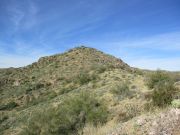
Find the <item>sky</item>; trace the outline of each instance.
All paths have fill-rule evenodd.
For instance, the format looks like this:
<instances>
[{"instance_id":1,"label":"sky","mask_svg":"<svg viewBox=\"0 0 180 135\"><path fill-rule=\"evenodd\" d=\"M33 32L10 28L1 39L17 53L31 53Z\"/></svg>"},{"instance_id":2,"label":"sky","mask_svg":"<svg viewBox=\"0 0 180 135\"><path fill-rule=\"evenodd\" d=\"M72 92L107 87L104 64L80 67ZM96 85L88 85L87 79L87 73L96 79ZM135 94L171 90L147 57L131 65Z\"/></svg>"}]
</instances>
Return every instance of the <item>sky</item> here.
<instances>
[{"instance_id":1,"label":"sky","mask_svg":"<svg viewBox=\"0 0 180 135\"><path fill-rule=\"evenodd\" d=\"M64 52L71 48L83 45L88 47L92 47L120 58L131 66L132 66L144 69L161 69L173 71L180 71L180 0L0 0L0 68L17 67L25 66L36 61L41 57Z\"/></svg>"}]
</instances>

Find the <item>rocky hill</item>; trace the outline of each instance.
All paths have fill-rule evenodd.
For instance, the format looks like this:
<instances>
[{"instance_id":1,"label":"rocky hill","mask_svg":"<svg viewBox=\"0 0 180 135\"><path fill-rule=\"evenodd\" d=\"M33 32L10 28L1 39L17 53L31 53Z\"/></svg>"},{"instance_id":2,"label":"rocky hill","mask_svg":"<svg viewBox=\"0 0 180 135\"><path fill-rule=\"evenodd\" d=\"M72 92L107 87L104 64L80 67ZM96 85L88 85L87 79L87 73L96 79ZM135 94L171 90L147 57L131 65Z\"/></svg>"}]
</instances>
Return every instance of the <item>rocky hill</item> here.
<instances>
[{"instance_id":1,"label":"rocky hill","mask_svg":"<svg viewBox=\"0 0 180 135\"><path fill-rule=\"evenodd\" d=\"M75 78L81 73L94 74L90 72L96 72L96 70L99 72L104 72L105 70L109 70L115 68L127 71L131 71L131 68L125 63L121 60L92 48L82 47L78 47L61 54L40 58L39 61L25 67L19 68L0 69L0 81L1 103L4 104L8 102L12 99L18 101L18 107L25 103L24 102L25 97L29 96L29 93L32 93L37 90L42 91L42 93L46 92L50 89L57 88L61 86L64 87L66 81L70 83L76 80L72 79Z\"/></svg>"},{"instance_id":2,"label":"rocky hill","mask_svg":"<svg viewBox=\"0 0 180 135\"><path fill-rule=\"evenodd\" d=\"M41 58L36 62L25 67L17 68L0 69L0 134L10 135L11 134L39 134L43 135L50 134L71 134L76 133L88 135L95 134L99 135L106 134L146 134L150 133L149 127L143 128L135 122L142 118L146 119L149 115L155 119L157 114L168 112L171 107L160 110L149 105L152 91L146 84L147 80L146 76L152 72L133 68L131 67L119 59L92 48L82 47L78 47L63 53ZM70 97L77 98L73 97L83 92L88 93L89 96L86 97L87 101L78 100L82 97L72 102L82 103L80 108L86 108L88 103L89 109L85 109L86 111L79 110L81 114L77 114L70 120L63 122L61 127L58 121L53 120L61 118L58 110L63 110L64 106L69 106L72 108L63 113L64 118L67 111L72 113L70 116L73 116L72 111L74 106L76 106L74 109L77 113L77 109L76 103L72 106L68 104L69 105L64 105L66 101ZM84 122L84 126L82 126L82 119L78 119L74 124L67 128L67 122L68 121L71 125L75 116L85 116L87 122ZM176 84L178 84L179 78L179 72L175 73L168 73L176 79ZM100 104L99 100L103 102L104 109L98 112L98 108ZM92 97L98 99L97 104L95 99L89 99L93 93ZM132 129L131 131L126 131L128 127ZM100 124L92 125L95 121ZM104 122L103 126L98 122ZM179 119L179 114L176 115L177 119ZM38 125L36 128L31 125ZM92 109L92 104L96 105ZM90 109L92 114L88 114ZM149 114L149 110L154 113ZM176 111L170 111L172 113L176 113ZM35 129L40 129L37 133ZM173 126L177 127L178 123ZM107 109L107 113L103 112ZM28 125L28 123L32 123L36 123ZM148 122L147 126L151 126ZM50 125L43 125L47 123ZM70 129L73 132L69 132ZM173 131L169 131L171 134ZM176 123L175 119L173 122Z\"/></svg>"}]
</instances>

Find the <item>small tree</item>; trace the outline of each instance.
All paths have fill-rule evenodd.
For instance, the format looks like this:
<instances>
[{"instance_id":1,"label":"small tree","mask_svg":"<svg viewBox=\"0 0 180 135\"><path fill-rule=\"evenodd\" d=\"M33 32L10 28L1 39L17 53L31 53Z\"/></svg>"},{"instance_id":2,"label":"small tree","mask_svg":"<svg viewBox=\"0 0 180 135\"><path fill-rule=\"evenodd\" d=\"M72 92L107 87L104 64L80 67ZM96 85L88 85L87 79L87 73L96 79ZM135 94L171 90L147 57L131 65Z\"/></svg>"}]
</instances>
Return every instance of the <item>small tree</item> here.
<instances>
[{"instance_id":1,"label":"small tree","mask_svg":"<svg viewBox=\"0 0 180 135\"><path fill-rule=\"evenodd\" d=\"M167 105L171 104L171 102L173 99L173 95L175 94L176 90L176 89L173 84L173 82L162 81L158 83L155 88L152 95L152 100L154 105L156 106L163 107Z\"/></svg>"},{"instance_id":2,"label":"small tree","mask_svg":"<svg viewBox=\"0 0 180 135\"><path fill-rule=\"evenodd\" d=\"M153 88L158 84L163 81L163 82L166 81L164 82L171 81L172 81L171 77L167 74L169 73L166 73L160 70L157 70L157 71L149 75L147 81L147 86L152 89Z\"/></svg>"}]
</instances>

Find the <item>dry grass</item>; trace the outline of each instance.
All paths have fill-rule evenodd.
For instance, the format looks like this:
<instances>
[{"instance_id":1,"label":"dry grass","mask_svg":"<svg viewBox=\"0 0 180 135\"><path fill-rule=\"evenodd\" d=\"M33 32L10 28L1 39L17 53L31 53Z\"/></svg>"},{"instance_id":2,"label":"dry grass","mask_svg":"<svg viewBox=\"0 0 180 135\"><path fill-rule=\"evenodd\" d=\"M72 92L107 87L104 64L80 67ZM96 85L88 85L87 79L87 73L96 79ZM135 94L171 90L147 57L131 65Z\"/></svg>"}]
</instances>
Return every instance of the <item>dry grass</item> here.
<instances>
[{"instance_id":1,"label":"dry grass","mask_svg":"<svg viewBox=\"0 0 180 135\"><path fill-rule=\"evenodd\" d=\"M91 124L87 124L84 128L83 130L79 131L79 134L82 134L83 132L83 135L106 135L113 131L116 127L117 125L117 123L113 121L111 121L109 122L104 125L100 125L96 126L96 127Z\"/></svg>"},{"instance_id":2,"label":"dry grass","mask_svg":"<svg viewBox=\"0 0 180 135\"><path fill-rule=\"evenodd\" d=\"M134 117L138 116L144 113L144 106L146 102L141 100L131 99L132 100L127 99L123 101L116 105L111 108L111 111L113 115L115 120L118 122L125 122L133 118Z\"/></svg>"}]
</instances>

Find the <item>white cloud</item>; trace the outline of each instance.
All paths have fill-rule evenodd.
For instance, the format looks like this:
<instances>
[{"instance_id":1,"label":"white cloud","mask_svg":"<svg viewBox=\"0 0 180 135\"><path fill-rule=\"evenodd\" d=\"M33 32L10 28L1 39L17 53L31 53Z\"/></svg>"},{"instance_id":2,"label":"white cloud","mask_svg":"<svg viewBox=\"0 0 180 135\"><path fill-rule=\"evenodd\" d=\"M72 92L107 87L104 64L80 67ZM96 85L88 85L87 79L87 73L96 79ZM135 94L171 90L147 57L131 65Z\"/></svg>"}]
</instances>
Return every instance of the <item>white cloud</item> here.
<instances>
[{"instance_id":1,"label":"white cloud","mask_svg":"<svg viewBox=\"0 0 180 135\"><path fill-rule=\"evenodd\" d=\"M52 55L47 51L43 50L44 49L38 50L39 49L33 50L33 49L31 50L26 50L26 54L20 54L14 53L16 54L10 54L1 50L0 51L0 68L16 67L20 67L29 65L30 64L31 64L36 61L41 57Z\"/></svg>"},{"instance_id":2,"label":"white cloud","mask_svg":"<svg viewBox=\"0 0 180 135\"><path fill-rule=\"evenodd\" d=\"M40 48L33 46L32 45L22 41L19 41L14 44L13 51L11 51L4 49L4 46L8 45L0 41L0 68L16 67L20 67L25 66L29 64L31 64L36 61L41 57L46 56L53 54L50 49L46 47Z\"/></svg>"},{"instance_id":3,"label":"white cloud","mask_svg":"<svg viewBox=\"0 0 180 135\"><path fill-rule=\"evenodd\" d=\"M12 23L14 28L13 32L17 32L20 29L28 29L35 25L36 23L36 15L38 11L38 9L36 5L35 5L33 1L28 0L27 2L26 0L26 3L17 2L9 3L8 7L7 5L7 9L9 16L9 18Z\"/></svg>"},{"instance_id":4,"label":"white cloud","mask_svg":"<svg viewBox=\"0 0 180 135\"><path fill-rule=\"evenodd\" d=\"M158 35L150 36L148 37L127 39L123 41L116 42L112 43L116 46L124 47L129 48L136 48L136 49L140 48L151 49L168 50L180 50L180 32L169 32L171 33L156 34Z\"/></svg>"},{"instance_id":5,"label":"white cloud","mask_svg":"<svg viewBox=\"0 0 180 135\"><path fill-rule=\"evenodd\" d=\"M15 27L19 27L20 24L25 15L25 13L17 7L12 7L8 9L10 10L9 11L11 14L10 18L13 23L14 23Z\"/></svg>"},{"instance_id":6,"label":"white cloud","mask_svg":"<svg viewBox=\"0 0 180 135\"><path fill-rule=\"evenodd\" d=\"M149 69L153 70L160 69L172 71L179 71L180 69L180 57L176 57L178 58L144 58L134 59L130 59L128 60L127 58L127 62L130 66L137 67L144 69Z\"/></svg>"},{"instance_id":7,"label":"white cloud","mask_svg":"<svg viewBox=\"0 0 180 135\"><path fill-rule=\"evenodd\" d=\"M115 56L121 58L127 63L131 66L137 67L145 69L153 69L153 70L158 68L166 70L171 70L173 71L180 70L180 31L175 31L177 32L173 32L158 34L153 36L141 37L136 38L132 36L132 37L125 38L120 40L112 41L108 39L103 40L105 41L89 42L88 44L96 46L101 45L102 50ZM152 51L155 49L156 53ZM179 55L177 55L178 50L179 51ZM172 53L175 52L176 56Z\"/></svg>"}]
</instances>

